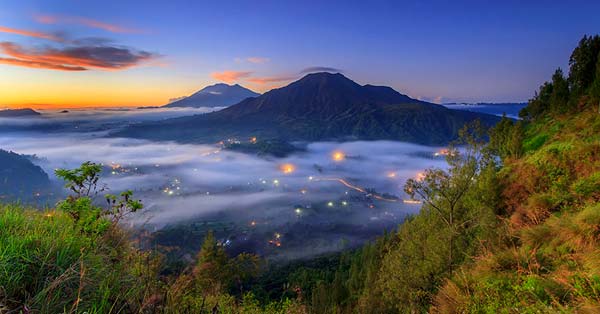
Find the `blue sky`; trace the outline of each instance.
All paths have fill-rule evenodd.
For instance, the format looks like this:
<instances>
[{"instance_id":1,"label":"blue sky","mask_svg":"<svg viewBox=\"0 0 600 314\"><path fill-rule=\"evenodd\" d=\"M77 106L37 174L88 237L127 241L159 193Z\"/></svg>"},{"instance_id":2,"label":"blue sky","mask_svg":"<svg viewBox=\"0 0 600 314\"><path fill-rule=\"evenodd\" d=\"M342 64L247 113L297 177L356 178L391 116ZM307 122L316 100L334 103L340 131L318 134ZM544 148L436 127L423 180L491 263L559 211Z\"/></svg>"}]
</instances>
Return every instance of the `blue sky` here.
<instances>
[{"instance_id":1,"label":"blue sky","mask_svg":"<svg viewBox=\"0 0 600 314\"><path fill-rule=\"evenodd\" d=\"M239 83L261 92L286 84L299 77L302 69L318 66L338 69L357 82L390 86L413 97L440 102L459 101L524 101L531 97L539 85L558 67L568 68L569 54L583 35L600 33L600 1L333 1L232 1L227 3L195 1L97 1L67 0L37 1L8 1L0 5L0 26L11 30L0 33L0 42L9 42L27 53L27 61L36 56L35 68L20 61L9 60L0 65L0 88L14 90L13 94L0 98L0 105L15 106L33 104L62 105L154 105L164 103L171 98L190 94L206 85L221 81ZM124 48L131 57L125 63L100 65L67 61L63 63L83 68L76 70L51 69L39 65L40 56L81 45L77 40L92 37L111 41L94 42L95 46ZM13 30L23 30L60 36L61 40L18 34Z\"/></svg>"}]
</instances>

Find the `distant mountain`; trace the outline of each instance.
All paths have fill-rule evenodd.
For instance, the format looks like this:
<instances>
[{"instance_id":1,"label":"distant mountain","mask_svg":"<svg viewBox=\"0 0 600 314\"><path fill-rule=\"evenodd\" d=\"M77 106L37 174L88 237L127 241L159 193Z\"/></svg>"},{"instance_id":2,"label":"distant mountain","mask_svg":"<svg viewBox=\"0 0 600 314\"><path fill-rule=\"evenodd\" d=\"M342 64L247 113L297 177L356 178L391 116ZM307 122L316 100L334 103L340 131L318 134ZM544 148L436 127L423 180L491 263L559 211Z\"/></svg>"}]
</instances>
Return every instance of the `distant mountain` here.
<instances>
[{"instance_id":1,"label":"distant mountain","mask_svg":"<svg viewBox=\"0 0 600 314\"><path fill-rule=\"evenodd\" d=\"M245 140L251 137L280 139L289 141L354 140L396 140L427 144L444 144L455 138L458 130L467 122L480 118L484 123L492 124L498 121L497 117L478 113L448 109L442 106L416 100L397 92L390 87L366 85L362 86L340 74L322 73L312 73L285 87L272 90L258 97L248 99L220 111L206 114L132 125L113 135L120 136L162 140L173 140L185 142L214 142L231 138Z\"/></svg>"},{"instance_id":2,"label":"distant mountain","mask_svg":"<svg viewBox=\"0 0 600 314\"><path fill-rule=\"evenodd\" d=\"M25 156L0 149L0 201L6 199L10 200L25 199L29 199L33 197L35 193L39 193L43 194L51 189L51 183L47 174L38 166L34 164Z\"/></svg>"},{"instance_id":3,"label":"distant mountain","mask_svg":"<svg viewBox=\"0 0 600 314\"><path fill-rule=\"evenodd\" d=\"M528 102L500 102L502 103L488 102L468 103L463 102L459 103L453 102L455 103L445 103L442 105L447 106L526 106Z\"/></svg>"},{"instance_id":4,"label":"distant mountain","mask_svg":"<svg viewBox=\"0 0 600 314\"><path fill-rule=\"evenodd\" d=\"M220 83L214 85L208 86L188 97L175 101L164 106L165 107L216 107L229 106L237 103L247 98L260 96L260 94L254 92L237 84L231 85Z\"/></svg>"},{"instance_id":5,"label":"distant mountain","mask_svg":"<svg viewBox=\"0 0 600 314\"><path fill-rule=\"evenodd\" d=\"M443 105L450 109L455 109L490 114L500 116L505 114L507 117L517 119L519 114L520 110L527 106L527 103L482 103L448 103Z\"/></svg>"},{"instance_id":6,"label":"distant mountain","mask_svg":"<svg viewBox=\"0 0 600 314\"><path fill-rule=\"evenodd\" d=\"M24 109L10 109L0 110L0 117L22 117L33 116L37 116L42 115L38 112L33 110L33 109L26 108Z\"/></svg>"}]
</instances>

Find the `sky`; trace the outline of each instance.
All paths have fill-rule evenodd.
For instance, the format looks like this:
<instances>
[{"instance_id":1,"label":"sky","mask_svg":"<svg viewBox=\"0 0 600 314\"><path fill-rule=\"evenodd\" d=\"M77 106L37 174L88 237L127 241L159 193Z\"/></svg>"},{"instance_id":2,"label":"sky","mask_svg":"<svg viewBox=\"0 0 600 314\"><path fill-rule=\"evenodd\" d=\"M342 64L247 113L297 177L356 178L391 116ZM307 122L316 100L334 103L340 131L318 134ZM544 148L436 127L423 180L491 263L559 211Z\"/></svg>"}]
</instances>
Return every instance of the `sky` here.
<instances>
[{"instance_id":1,"label":"sky","mask_svg":"<svg viewBox=\"0 0 600 314\"><path fill-rule=\"evenodd\" d=\"M171 99L188 95L208 85L220 82L240 84L258 92L284 86L310 72L323 70L341 73L361 84L387 85L414 98L436 102L517 102L529 99L541 83L548 79L557 67L567 69L570 53L584 34L600 34L600 1L258 1L166 1L2 0L0 7L0 108L46 108L103 106L153 106L165 104Z\"/></svg>"}]
</instances>

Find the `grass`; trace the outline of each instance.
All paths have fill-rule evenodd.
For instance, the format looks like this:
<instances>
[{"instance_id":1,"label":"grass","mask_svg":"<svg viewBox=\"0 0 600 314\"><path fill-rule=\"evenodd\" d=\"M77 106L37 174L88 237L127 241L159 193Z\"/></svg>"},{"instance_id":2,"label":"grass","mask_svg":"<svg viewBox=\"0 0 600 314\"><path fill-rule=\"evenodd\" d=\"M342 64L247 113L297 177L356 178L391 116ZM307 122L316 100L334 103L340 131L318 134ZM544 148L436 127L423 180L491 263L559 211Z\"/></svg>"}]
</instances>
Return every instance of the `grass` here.
<instances>
[{"instance_id":1,"label":"grass","mask_svg":"<svg viewBox=\"0 0 600 314\"><path fill-rule=\"evenodd\" d=\"M505 187L503 197L509 213L505 218L508 232L496 245L487 248L476 258L474 263L462 267L443 287L436 297L433 312L440 313L600 313L600 202L600 133L589 130L600 130L600 116L595 112L582 112L578 114L557 117L532 124L528 128L524 146L526 153L523 158L508 161L500 172Z\"/></svg>"},{"instance_id":2,"label":"grass","mask_svg":"<svg viewBox=\"0 0 600 314\"><path fill-rule=\"evenodd\" d=\"M0 205L0 302L4 307L37 313L113 313L141 308L140 302L148 287L144 287L143 277L136 276L135 270L143 261L143 254L132 249L122 231L112 229L102 234L92 234L84 232L73 222L71 217L63 212L50 210L43 212L23 208L17 205Z\"/></svg>"}]
</instances>

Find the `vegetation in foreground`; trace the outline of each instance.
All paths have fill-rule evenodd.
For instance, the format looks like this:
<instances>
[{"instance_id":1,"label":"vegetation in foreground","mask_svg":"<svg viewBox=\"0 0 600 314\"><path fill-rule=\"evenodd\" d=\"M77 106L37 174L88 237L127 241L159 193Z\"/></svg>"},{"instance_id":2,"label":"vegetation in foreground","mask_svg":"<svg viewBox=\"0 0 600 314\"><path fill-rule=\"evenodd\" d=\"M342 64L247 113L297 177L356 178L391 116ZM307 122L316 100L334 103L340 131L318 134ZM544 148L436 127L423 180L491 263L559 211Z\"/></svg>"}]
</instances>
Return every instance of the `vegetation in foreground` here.
<instances>
[{"instance_id":1,"label":"vegetation in foreground","mask_svg":"<svg viewBox=\"0 0 600 314\"><path fill-rule=\"evenodd\" d=\"M405 187L407 193L425 201L421 212L404 223L392 234L387 234L358 250L275 268L267 268L256 256L245 254L230 258L211 234L207 236L194 264L179 274L167 274L158 251L141 252L117 223L122 217L142 207L129 192L108 197L107 208L101 208L91 204L99 172L94 164L85 164L79 169L58 171L74 194L54 209L43 212L4 205L0 210L0 301L3 312L44 313L464 313L600 313L600 82L600 36L584 37L573 53L568 76L558 69L550 82L545 83L523 111L521 121L503 120L488 133L489 143L482 141L487 136L476 124L462 130L463 150L452 149L448 156L449 170L430 169L423 180L409 180Z\"/></svg>"}]
</instances>

